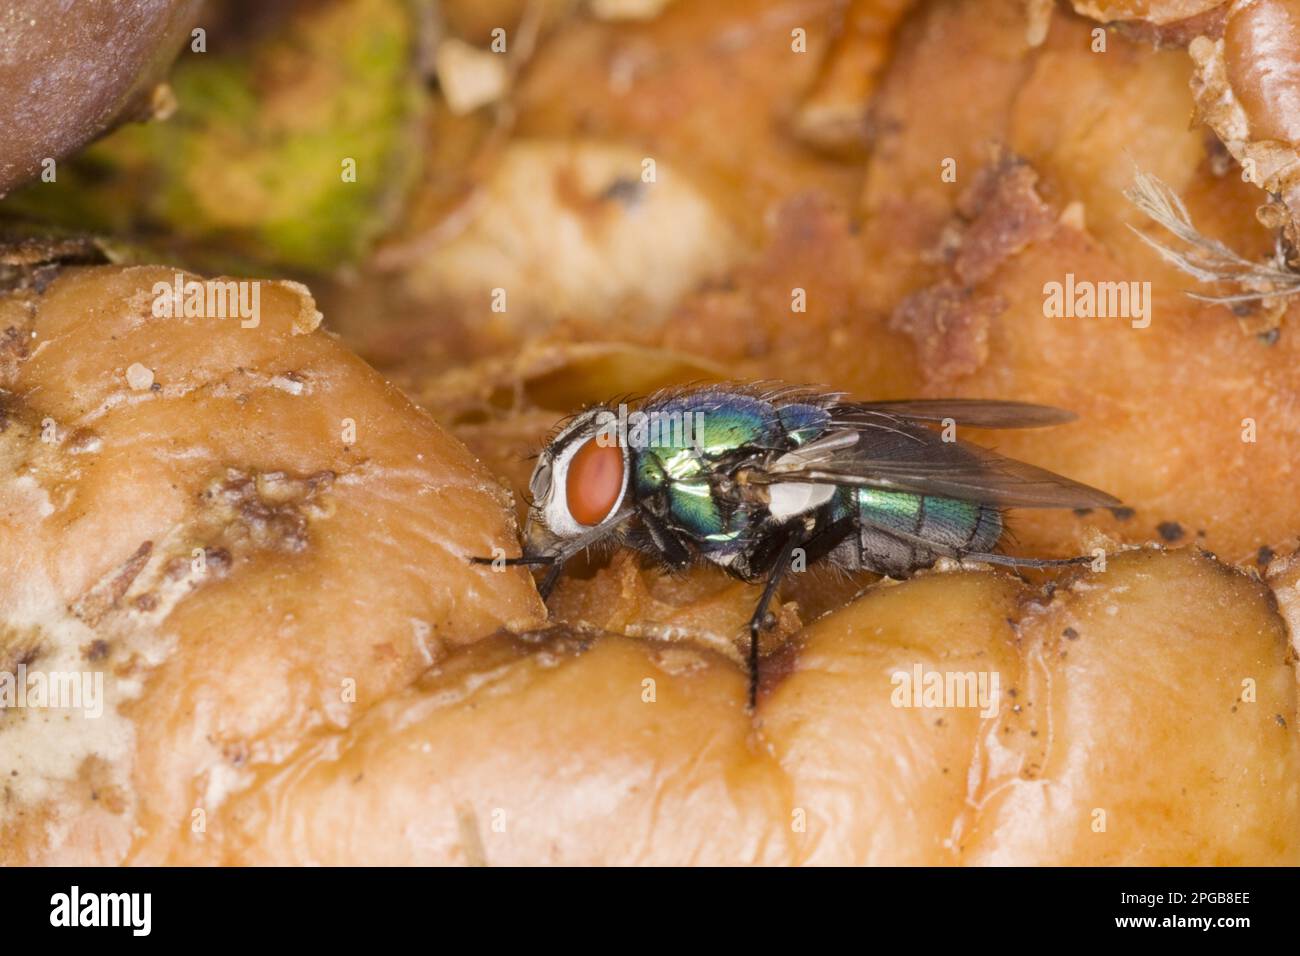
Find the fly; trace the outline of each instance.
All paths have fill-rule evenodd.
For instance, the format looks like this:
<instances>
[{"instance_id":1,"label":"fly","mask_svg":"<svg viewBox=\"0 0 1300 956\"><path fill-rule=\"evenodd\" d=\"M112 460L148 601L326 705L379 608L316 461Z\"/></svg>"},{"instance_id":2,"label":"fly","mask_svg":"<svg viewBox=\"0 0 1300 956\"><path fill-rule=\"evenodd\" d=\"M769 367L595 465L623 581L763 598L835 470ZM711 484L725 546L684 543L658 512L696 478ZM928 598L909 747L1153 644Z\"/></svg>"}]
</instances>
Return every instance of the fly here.
<instances>
[{"instance_id":1,"label":"fly","mask_svg":"<svg viewBox=\"0 0 1300 956\"><path fill-rule=\"evenodd\" d=\"M1042 427L1072 421L1073 413L1043 405L974 399L847 402L838 394L799 388L720 385L657 393L628 413L626 406L591 407L567 422L541 452L529 483L532 497L524 553L503 563L548 567L538 591L547 599L568 560L594 544L612 542L649 554L673 570L708 561L743 581L765 585L749 624L749 708L757 703L759 635L779 584L799 552L806 566L821 561L852 571L869 571L901 580L943 558L1034 568L1080 564L1091 558L1031 559L1000 553L1006 508L1110 508L1121 503L1109 494L973 444L947 437L930 426L947 421L981 429Z\"/></svg>"}]
</instances>

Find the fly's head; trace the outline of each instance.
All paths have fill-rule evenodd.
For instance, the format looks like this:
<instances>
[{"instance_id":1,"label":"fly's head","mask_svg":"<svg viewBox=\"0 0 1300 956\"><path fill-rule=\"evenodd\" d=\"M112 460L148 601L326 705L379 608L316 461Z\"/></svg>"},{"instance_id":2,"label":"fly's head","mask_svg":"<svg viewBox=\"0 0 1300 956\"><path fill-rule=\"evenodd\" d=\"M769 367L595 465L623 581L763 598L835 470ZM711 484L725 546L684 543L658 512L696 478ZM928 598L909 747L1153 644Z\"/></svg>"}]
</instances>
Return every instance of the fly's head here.
<instances>
[{"instance_id":1,"label":"fly's head","mask_svg":"<svg viewBox=\"0 0 1300 956\"><path fill-rule=\"evenodd\" d=\"M532 501L526 532L528 551L538 554L553 545L591 534L606 524L621 519L626 513L629 497L631 461L628 449L619 439L612 412L602 407L583 412L562 429L541 452L529 483Z\"/></svg>"}]
</instances>

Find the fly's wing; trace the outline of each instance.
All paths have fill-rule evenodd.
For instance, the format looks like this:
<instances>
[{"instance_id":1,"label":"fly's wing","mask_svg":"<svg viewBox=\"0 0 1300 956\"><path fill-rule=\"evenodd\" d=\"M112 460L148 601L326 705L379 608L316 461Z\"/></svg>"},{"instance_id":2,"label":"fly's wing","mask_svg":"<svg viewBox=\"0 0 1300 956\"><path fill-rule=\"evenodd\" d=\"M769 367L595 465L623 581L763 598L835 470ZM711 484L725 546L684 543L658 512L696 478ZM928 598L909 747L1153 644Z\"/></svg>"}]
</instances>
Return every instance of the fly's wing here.
<instances>
[{"instance_id":1,"label":"fly's wing","mask_svg":"<svg viewBox=\"0 0 1300 956\"><path fill-rule=\"evenodd\" d=\"M832 407L833 423L826 435L778 459L751 479L760 483L795 482L870 487L973 501L1001 507L1048 508L1085 508L1119 506L1119 500L1106 493L1029 464L1007 458L985 448L958 441L944 441L940 434L899 415L883 412L878 405L844 405ZM1008 420L991 415L983 420Z\"/></svg>"},{"instance_id":2,"label":"fly's wing","mask_svg":"<svg viewBox=\"0 0 1300 956\"><path fill-rule=\"evenodd\" d=\"M851 410L859 414L883 413L892 417L929 422L940 422L950 419L961 425L988 429L1044 427L1073 421L1077 416L1070 411L1049 406L1019 402L973 399L939 399L935 400L911 400L862 403L840 406L838 410L844 411Z\"/></svg>"}]
</instances>

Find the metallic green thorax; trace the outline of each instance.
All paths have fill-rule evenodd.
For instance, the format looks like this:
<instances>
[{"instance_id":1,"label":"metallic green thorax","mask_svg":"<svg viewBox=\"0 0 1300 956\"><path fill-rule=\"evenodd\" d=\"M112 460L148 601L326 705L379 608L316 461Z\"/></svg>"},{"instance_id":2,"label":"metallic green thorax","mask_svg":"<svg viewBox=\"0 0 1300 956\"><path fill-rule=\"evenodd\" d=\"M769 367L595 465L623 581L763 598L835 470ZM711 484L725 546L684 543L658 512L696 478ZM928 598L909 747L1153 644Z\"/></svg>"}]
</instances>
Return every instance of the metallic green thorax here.
<instances>
[{"instance_id":1,"label":"metallic green thorax","mask_svg":"<svg viewBox=\"0 0 1300 956\"><path fill-rule=\"evenodd\" d=\"M735 496L718 493L727 465L754 455L789 451L821 436L831 424L831 415L822 404L795 402L781 405L748 395L721 391L705 391L649 404L643 410L660 416L653 443L633 442L633 485L639 499L660 498L666 505L666 520L677 530L690 536L704 552L722 553L743 548L764 516L762 506L737 502ZM986 550L995 546L1002 532L999 512L974 502L895 491L848 487L838 489L829 505L833 519L856 517L862 526L951 547Z\"/></svg>"},{"instance_id":2,"label":"metallic green thorax","mask_svg":"<svg viewBox=\"0 0 1300 956\"><path fill-rule=\"evenodd\" d=\"M715 490L718 464L728 459L764 450L795 447L778 410L770 403L744 395L713 393L690 399L670 399L643 409L658 416L657 442L650 447L634 448L634 478L637 495L643 499L660 494L666 499L670 523L698 540L704 550L723 550L741 541L754 515L744 506L725 508ZM805 428L807 423L799 421L794 424Z\"/></svg>"}]
</instances>

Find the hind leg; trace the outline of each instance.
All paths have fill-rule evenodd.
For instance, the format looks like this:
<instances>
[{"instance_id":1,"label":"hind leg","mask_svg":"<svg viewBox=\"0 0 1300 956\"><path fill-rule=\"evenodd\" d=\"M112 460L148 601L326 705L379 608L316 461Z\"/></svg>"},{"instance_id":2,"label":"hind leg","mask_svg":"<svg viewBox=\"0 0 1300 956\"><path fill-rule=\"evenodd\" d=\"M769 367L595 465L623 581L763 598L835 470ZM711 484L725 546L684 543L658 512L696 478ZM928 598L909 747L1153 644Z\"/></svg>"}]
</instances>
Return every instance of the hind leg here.
<instances>
[{"instance_id":1,"label":"hind leg","mask_svg":"<svg viewBox=\"0 0 1300 956\"><path fill-rule=\"evenodd\" d=\"M1091 563L1094 559L1090 556L1082 556L1066 559L1042 559L1022 558L1004 554L973 552L961 552L954 556L959 560L973 560L1002 566L1024 568L1048 568L1086 565Z\"/></svg>"}]
</instances>

